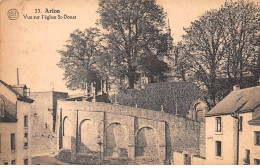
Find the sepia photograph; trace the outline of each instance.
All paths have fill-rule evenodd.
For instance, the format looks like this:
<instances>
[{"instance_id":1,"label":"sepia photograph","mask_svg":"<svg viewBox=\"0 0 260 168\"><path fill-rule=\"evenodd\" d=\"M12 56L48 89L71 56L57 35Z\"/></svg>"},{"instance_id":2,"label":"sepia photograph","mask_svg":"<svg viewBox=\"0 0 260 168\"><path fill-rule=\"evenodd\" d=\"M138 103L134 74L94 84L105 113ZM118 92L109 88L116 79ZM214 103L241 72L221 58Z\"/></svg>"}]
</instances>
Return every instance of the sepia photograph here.
<instances>
[{"instance_id":1,"label":"sepia photograph","mask_svg":"<svg viewBox=\"0 0 260 168\"><path fill-rule=\"evenodd\" d=\"M0 165L156 165L260 165L260 0L0 0Z\"/></svg>"}]
</instances>

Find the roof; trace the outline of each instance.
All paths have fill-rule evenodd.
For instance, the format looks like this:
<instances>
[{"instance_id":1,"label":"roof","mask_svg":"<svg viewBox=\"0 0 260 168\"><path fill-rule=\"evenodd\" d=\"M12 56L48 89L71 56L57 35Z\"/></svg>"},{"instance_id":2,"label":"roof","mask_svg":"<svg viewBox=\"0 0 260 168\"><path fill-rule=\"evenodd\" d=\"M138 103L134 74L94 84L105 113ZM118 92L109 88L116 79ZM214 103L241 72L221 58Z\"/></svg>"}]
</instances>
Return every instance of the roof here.
<instances>
[{"instance_id":1,"label":"roof","mask_svg":"<svg viewBox=\"0 0 260 168\"><path fill-rule=\"evenodd\" d=\"M13 88L26 88L28 87L24 84L21 84L17 85L9 85Z\"/></svg>"},{"instance_id":2,"label":"roof","mask_svg":"<svg viewBox=\"0 0 260 168\"><path fill-rule=\"evenodd\" d=\"M221 115L230 114L233 112L253 112L260 104L260 86L256 86L254 87L233 91L228 95L221 101L211 110L206 114L206 116L210 116Z\"/></svg>"},{"instance_id":3,"label":"roof","mask_svg":"<svg viewBox=\"0 0 260 168\"><path fill-rule=\"evenodd\" d=\"M151 109L149 110L161 111L162 105L164 112L173 114L177 113L182 116L186 116L189 112L190 106L194 100L200 99L200 91L198 87L194 84L190 82L161 82L159 83L148 83L144 89L138 90L135 89L122 91L118 94L117 100L119 104L133 107L137 104L138 108Z\"/></svg>"},{"instance_id":4,"label":"roof","mask_svg":"<svg viewBox=\"0 0 260 168\"><path fill-rule=\"evenodd\" d=\"M16 95L18 100L30 103L33 103L34 100L24 96L20 94L12 88L13 87L7 84L1 80L0 79L0 83L1 83L5 86Z\"/></svg>"},{"instance_id":5,"label":"roof","mask_svg":"<svg viewBox=\"0 0 260 168\"><path fill-rule=\"evenodd\" d=\"M6 111L5 110L5 114L4 117L0 117L0 123L3 122L17 122L17 119Z\"/></svg>"},{"instance_id":6,"label":"roof","mask_svg":"<svg viewBox=\"0 0 260 168\"><path fill-rule=\"evenodd\" d=\"M68 98L62 99L62 101L83 101L83 98L87 100L84 101L87 101L92 102L93 98L93 96L75 95L76 96L71 96ZM109 99L107 94L102 94L104 95L96 95L96 102L101 102L110 103Z\"/></svg>"},{"instance_id":7,"label":"roof","mask_svg":"<svg viewBox=\"0 0 260 168\"><path fill-rule=\"evenodd\" d=\"M248 121L248 124L251 125L256 125L260 126L260 116L256 117L255 119Z\"/></svg>"}]
</instances>

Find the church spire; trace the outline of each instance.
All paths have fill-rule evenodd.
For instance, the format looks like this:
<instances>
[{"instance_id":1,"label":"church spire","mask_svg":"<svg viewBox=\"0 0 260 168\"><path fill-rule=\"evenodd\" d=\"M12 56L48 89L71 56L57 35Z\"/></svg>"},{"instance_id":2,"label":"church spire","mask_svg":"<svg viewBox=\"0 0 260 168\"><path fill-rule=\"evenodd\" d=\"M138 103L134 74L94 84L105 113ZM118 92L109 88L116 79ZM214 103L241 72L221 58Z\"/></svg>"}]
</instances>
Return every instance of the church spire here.
<instances>
[{"instance_id":1,"label":"church spire","mask_svg":"<svg viewBox=\"0 0 260 168\"><path fill-rule=\"evenodd\" d=\"M173 45L173 39L171 35L171 31L169 19L168 18L167 32L167 37L168 51L168 55L172 55Z\"/></svg>"},{"instance_id":2,"label":"church spire","mask_svg":"<svg viewBox=\"0 0 260 168\"><path fill-rule=\"evenodd\" d=\"M168 35L171 35L171 31L169 19L168 20L167 31Z\"/></svg>"}]
</instances>

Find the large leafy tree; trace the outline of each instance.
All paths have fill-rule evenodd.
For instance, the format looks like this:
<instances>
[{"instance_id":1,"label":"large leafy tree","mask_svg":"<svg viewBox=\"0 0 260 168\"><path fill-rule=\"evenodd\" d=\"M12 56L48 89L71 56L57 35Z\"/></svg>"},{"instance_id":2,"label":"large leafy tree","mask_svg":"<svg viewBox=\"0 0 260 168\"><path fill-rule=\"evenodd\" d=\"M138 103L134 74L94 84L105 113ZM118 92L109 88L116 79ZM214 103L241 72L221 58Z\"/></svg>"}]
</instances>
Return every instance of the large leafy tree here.
<instances>
[{"instance_id":1,"label":"large leafy tree","mask_svg":"<svg viewBox=\"0 0 260 168\"><path fill-rule=\"evenodd\" d=\"M222 36L224 27L221 19L223 16L217 11L211 11L207 12L197 20L191 23L191 25L189 28L185 29L186 33L183 37L183 44L185 49L184 53L186 58L185 61L188 66L193 74L194 79L201 85L205 86L208 91L211 100L210 104L213 106L215 105L216 85L217 74L222 64L224 47L223 45L223 40Z\"/></svg>"},{"instance_id":2,"label":"large leafy tree","mask_svg":"<svg viewBox=\"0 0 260 168\"><path fill-rule=\"evenodd\" d=\"M165 40L163 30L165 27L165 20L166 14L163 10L163 8L157 5L155 0L100 0L98 12L100 15L100 19L98 22L107 32L105 36L107 44L106 47L108 59L114 65L109 67L116 77L127 77L129 82L129 88L133 88L138 76L138 74L143 73L149 76L162 75L167 70L167 64L164 63L162 58L167 55L167 49L161 45Z\"/></svg>"},{"instance_id":3,"label":"large leafy tree","mask_svg":"<svg viewBox=\"0 0 260 168\"><path fill-rule=\"evenodd\" d=\"M225 31L223 31L224 45L227 46L224 54L226 64L224 72L228 78L231 85L238 84L242 83L243 77L251 73L258 78L257 73L259 64L257 60L259 59L259 45L257 42L257 40L259 44L259 40L260 12L260 8L253 2L242 0L235 2L231 1L224 4L220 11L225 17L223 17L223 22L225 27Z\"/></svg>"},{"instance_id":4,"label":"large leafy tree","mask_svg":"<svg viewBox=\"0 0 260 168\"><path fill-rule=\"evenodd\" d=\"M84 89L86 83L90 83L98 81L103 74L102 68L99 63L100 57L102 54L102 35L97 28L91 28L84 31L76 30L72 33L71 33L69 38L64 46L63 50L58 50L58 52L61 56L60 63L59 61L58 66L64 70L64 78L63 78L66 82L66 86L71 89Z\"/></svg>"},{"instance_id":5,"label":"large leafy tree","mask_svg":"<svg viewBox=\"0 0 260 168\"><path fill-rule=\"evenodd\" d=\"M185 29L186 34L183 37L183 41L176 48L178 49L177 56L178 56L176 70L183 76L188 74L193 77L190 78L205 88L208 94L208 103L212 108L216 103L216 99L220 99L228 93L233 85L238 84L245 86L252 86L249 79L252 75L256 82L259 78L260 67L259 58L259 6L249 1L240 0L239 2L227 1L219 10L208 11L197 20L191 23L190 27Z\"/></svg>"}]
</instances>

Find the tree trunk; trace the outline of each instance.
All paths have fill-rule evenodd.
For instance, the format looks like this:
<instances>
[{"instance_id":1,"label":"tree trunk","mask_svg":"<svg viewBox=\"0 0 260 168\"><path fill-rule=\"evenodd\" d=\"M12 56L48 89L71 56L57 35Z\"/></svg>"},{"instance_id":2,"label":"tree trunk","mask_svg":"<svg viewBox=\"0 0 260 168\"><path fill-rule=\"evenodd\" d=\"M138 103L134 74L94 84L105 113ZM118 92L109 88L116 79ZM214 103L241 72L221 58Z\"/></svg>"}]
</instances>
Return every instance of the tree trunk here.
<instances>
[{"instance_id":1,"label":"tree trunk","mask_svg":"<svg viewBox=\"0 0 260 168\"><path fill-rule=\"evenodd\" d=\"M134 89L135 79L135 72L130 72L127 74L129 85L129 89Z\"/></svg>"}]
</instances>

